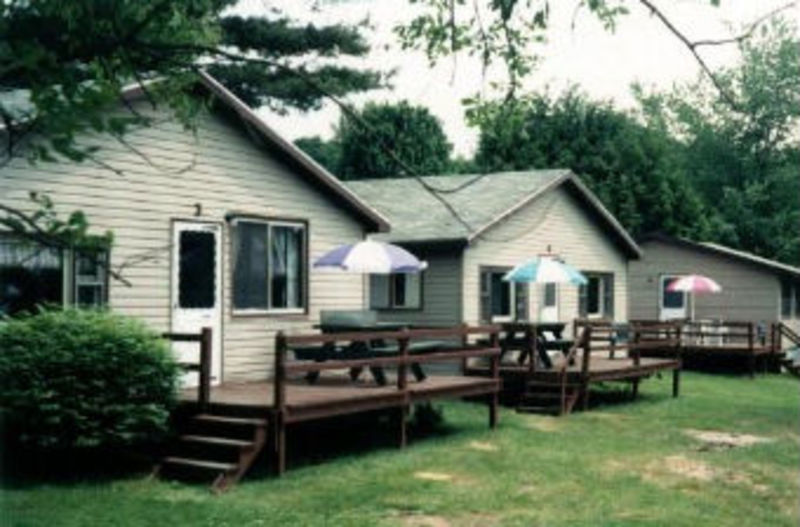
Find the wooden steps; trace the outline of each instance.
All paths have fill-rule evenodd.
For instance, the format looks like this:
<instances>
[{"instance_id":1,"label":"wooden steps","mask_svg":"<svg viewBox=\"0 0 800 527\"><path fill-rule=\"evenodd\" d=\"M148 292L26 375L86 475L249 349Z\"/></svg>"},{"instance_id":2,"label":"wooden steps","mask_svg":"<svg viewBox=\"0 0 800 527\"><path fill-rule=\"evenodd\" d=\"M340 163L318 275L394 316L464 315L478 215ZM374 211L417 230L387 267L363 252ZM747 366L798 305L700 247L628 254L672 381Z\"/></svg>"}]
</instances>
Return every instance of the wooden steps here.
<instances>
[{"instance_id":1,"label":"wooden steps","mask_svg":"<svg viewBox=\"0 0 800 527\"><path fill-rule=\"evenodd\" d=\"M205 481L210 483L212 492L222 492L234 484L247 472L266 444L268 424L267 419L234 416L219 412L190 415L176 424L177 438L168 448L166 454L153 472L161 477L192 481Z\"/></svg>"},{"instance_id":2,"label":"wooden steps","mask_svg":"<svg viewBox=\"0 0 800 527\"><path fill-rule=\"evenodd\" d=\"M516 408L518 412L554 415L569 414L582 394L582 385L578 383L565 383L563 395L561 382L542 380L531 380L526 383L524 391Z\"/></svg>"}]
</instances>

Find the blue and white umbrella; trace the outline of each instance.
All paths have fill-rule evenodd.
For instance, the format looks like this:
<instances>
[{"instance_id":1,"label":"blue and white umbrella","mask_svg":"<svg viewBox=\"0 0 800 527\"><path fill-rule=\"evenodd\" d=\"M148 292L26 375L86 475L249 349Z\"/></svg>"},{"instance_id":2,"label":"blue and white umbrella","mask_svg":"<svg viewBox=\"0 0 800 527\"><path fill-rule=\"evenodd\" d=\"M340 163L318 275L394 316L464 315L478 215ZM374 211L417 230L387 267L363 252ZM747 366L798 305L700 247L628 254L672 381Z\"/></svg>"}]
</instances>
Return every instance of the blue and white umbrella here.
<instances>
[{"instance_id":1,"label":"blue and white umbrella","mask_svg":"<svg viewBox=\"0 0 800 527\"><path fill-rule=\"evenodd\" d=\"M588 281L582 273L573 267L552 257L546 256L541 256L516 266L503 277L505 281L528 283L567 283L575 285L586 285Z\"/></svg>"},{"instance_id":2,"label":"blue and white umbrella","mask_svg":"<svg viewBox=\"0 0 800 527\"><path fill-rule=\"evenodd\" d=\"M314 267L336 269L349 272L371 274L410 273L414 273L427 269L427 263L422 261L406 250L398 246L387 243L368 240L353 244L340 246L327 253L315 261Z\"/></svg>"}]
</instances>

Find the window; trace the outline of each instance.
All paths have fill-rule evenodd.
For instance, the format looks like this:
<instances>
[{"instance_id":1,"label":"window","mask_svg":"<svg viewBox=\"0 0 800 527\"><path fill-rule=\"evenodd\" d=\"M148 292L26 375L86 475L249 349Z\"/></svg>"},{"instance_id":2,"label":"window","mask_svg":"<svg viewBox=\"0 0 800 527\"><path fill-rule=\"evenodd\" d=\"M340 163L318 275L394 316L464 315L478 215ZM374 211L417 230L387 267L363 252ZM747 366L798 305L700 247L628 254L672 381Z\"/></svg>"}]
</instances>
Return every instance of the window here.
<instances>
[{"instance_id":1,"label":"window","mask_svg":"<svg viewBox=\"0 0 800 527\"><path fill-rule=\"evenodd\" d=\"M786 281L781 281L781 318L786 319L791 318L792 314L792 287L790 282Z\"/></svg>"},{"instance_id":2,"label":"window","mask_svg":"<svg viewBox=\"0 0 800 527\"><path fill-rule=\"evenodd\" d=\"M422 281L420 273L400 273L388 275L370 275L370 307L374 309L420 309L422 305Z\"/></svg>"},{"instance_id":3,"label":"window","mask_svg":"<svg viewBox=\"0 0 800 527\"><path fill-rule=\"evenodd\" d=\"M480 272L480 317L483 322L510 320L514 319L523 320L528 318L528 291L527 284L514 283L502 280L504 276L511 268L482 268Z\"/></svg>"},{"instance_id":4,"label":"window","mask_svg":"<svg viewBox=\"0 0 800 527\"><path fill-rule=\"evenodd\" d=\"M232 226L233 234L233 305L235 310L252 311L304 312L306 306L305 281L307 265L306 242L306 228L304 224L280 221L235 220Z\"/></svg>"},{"instance_id":5,"label":"window","mask_svg":"<svg viewBox=\"0 0 800 527\"><path fill-rule=\"evenodd\" d=\"M17 313L34 311L41 305L77 305L83 307L103 306L107 300L107 271L108 253L104 251L85 253L43 246L8 234L0 234L0 314L12 315Z\"/></svg>"},{"instance_id":6,"label":"window","mask_svg":"<svg viewBox=\"0 0 800 527\"><path fill-rule=\"evenodd\" d=\"M669 291L668 288L674 280L680 278L676 276L665 276L661 278L662 294L661 299L662 303L662 307L666 309L683 309L686 304L686 293L679 291Z\"/></svg>"},{"instance_id":7,"label":"window","mask_svg":"<svg viewBox=\"0 0 800 527\"><path fill-rule=\"evenodd\" d=\"M607 273L588 273L584 273L588 281L587 285L580 286L578 291L579 297L579 315L582 317L597 318L608 318L610 319L614 317L614 278L613 274Z\"/></svg>"}]
</instances>

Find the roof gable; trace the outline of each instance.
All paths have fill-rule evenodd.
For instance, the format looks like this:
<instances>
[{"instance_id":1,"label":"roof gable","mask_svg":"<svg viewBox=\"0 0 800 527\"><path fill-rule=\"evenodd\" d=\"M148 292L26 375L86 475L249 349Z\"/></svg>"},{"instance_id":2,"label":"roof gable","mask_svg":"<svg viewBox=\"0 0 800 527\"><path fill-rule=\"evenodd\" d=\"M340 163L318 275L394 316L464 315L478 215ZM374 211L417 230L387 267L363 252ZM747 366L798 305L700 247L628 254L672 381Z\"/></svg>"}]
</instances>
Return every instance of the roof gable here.
<instances>
[{"instance_id":1,"label":"roof gable","mask_svg":"<svg viewBox=\"0 0 800 527\"><path fill-rule=\"evenodd\" d=\"M640 243L658 242L692 250L703 252L711 255L718 256L741 263L752 265L780 275L789 275L800 279L800 268L762 257L748 252L735 249L722 245L710 242L697 242L685 238L675 237L658 233L653 233L644 236L640 239Z\"/></svg>"},{"instance_id":2,"label":"roof gable","mask_svg":"<svg viewBox=\"0 0 800 527\"><path fill-rule=\"evenodd\" d=\"M599 220L628 256L639 257L641 253L636 243L591 191L568 169L541 170L470 175L428 176L421 178L426 184L440 190L439 196L447 202L467 224L460 222L451 211L415 178L387 179L371 179L347 182L349 187L388 218L392 225L392 232L380 237L391 241L411 243L452 241L459 240L470 243L549 191L567 184L590 213Z\"/></svg>"}]
</instances>

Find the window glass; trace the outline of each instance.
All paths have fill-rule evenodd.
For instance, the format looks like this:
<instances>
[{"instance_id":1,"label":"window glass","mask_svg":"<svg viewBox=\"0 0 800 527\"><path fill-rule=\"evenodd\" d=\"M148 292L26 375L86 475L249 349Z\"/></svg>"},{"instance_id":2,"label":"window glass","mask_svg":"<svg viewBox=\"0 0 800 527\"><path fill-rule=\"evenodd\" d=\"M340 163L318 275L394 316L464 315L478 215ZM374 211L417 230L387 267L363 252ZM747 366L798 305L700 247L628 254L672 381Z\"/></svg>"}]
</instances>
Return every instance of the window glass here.
<instances>
[{"instance_id":1,"label":"window glass","mask_svg":"<svg viewBox=\"0 0 800 527\"><path fill-rule=\"evenodd\" d=\"M91 253L76 253L74 268L75 302L78 306L85 307L96 307L105 304L106 298L106 287L107 253L101 252L95 252Z\"/></svg>"},{"instance_id":2,"label":"window glass","mask_svg":"<svg viewBox=\"0 0 800 527\"><path fill-rule=\"evenodd\" d=\"M670 309L680 309L684 307L685 303L685 293L678 291L668 291L667 289L672 282L679 277L665 277L662 281L662 307Z\"/></svg>"},{"instance_id":3,"label":"window glass","mask_svg":"<svg viewBox=\"0 0 800 527\"><path fill-rule=\"evenodd\" d=\"M601 280L599 276L588 276L587 293L587 313L591 315L596 315L601 313L600 307L601 289Z\"/></svg>"},{"instance_id":4,"label":"window glass","mask_svg":"<svg viewBox=\"0 0 800 527\"><path fill-rule=\"evenodd\" d=\"M390 307L389 298L390 298L389 283L389 275L384 275L372 274L370 277L370 307L376 309L382 309Z\"/></svg>"},{"instance_id":5,"label":"window glass","mask_svg":"<svg viewBox=\"0 0 800 527\"><path fill-rule=\"evenodd\" d=\"M33 311L40 305L51 303L60 304L64 303L64 280L63 259L58 249L41 246L8 236L2 236L0 240L0 313L9 315L24 311Z\"/></svg>"},{"instance_id":6,"label":"window glass","mask_svg":"<svg viewBox=\"0 0 800 527\"><path fill-rule=\"evenodd\" d=\"M791 284L787 281L781 282L781 314L782 318L790 318L792 314L792 289Z\"/></svg>"},{"instance_id":7,"label":"window glass","mask_svg":"<svg viewBox=\"0 0 800 527\"><path fill-rule=\"evenodd\" d=\"M254 309L263 310L300 309L305 306L305 275L307 264L307 257L305 247L305 227L300 224L289 224L281 222L272 223L264 221L236 221L233 230L233 299L235 309Z\"/></svg>"},{"instance_id":8,"label":"window glass","mask_svg":"<svg viewBox=\"0 0 800 527\"><path fill-rule=\"evenodd\" d=\"M179 307L191 309L210 308L215 305L215 290L216 238L214 233L201 231L181 231L179 239Z\"/></svg>"},{"instance_id":9,"label":"window glass","mask_svg":"<svg viewBox=\"0 0 800 527\"><path fill-rule=\"evenodd\" d=\"M800 318L800 284L795 284L794 289L794 299L795 303L794 312L794 318Z\"/></svg>"},{"instance_id":10,"label":"window glass","mask_svg":"<svg viewBox=\"0 0 800 527\"><path fill-rule=\"evenodd\" d=\"M556 287L556 283L546 283L544 287L544 307L555 307L557 303Z\"/></svg>"},{"instance_id":11,"label":"window glass","mask_svg":"<svg viewBox=\"0 0 800 527\"><path fill-rule=\"evenodd\" d=\"M490 277L491 297L491 315L503 317L511 315L511 283L502 280L504 272L492 272Z\"/></svg>"},{"instance_id":12,"label":"window glass","mask_svg":"<svg viewBox=\"0 0 800 527\"><path fill-rule=\"evenodd\" d=\"M270 231L271 249L270 254L271 284L271 308L302 308L303 282L303 228L299 226L291 226L279 225L272 226Z\"/></svg>"},{"instance_id":13,"label":"window glass","mask_svg":"<svg viewBox=\"0 0 800 527\"><path fill-rule=\"evenodd\" d=\"M267 268L268 264L267 241L267 225L262 223L238 222L233 230L234 234L233 257L234 261L233 292L234 307L239 309L268 308L267 295Z\"/></svg>"}]
</instances>

